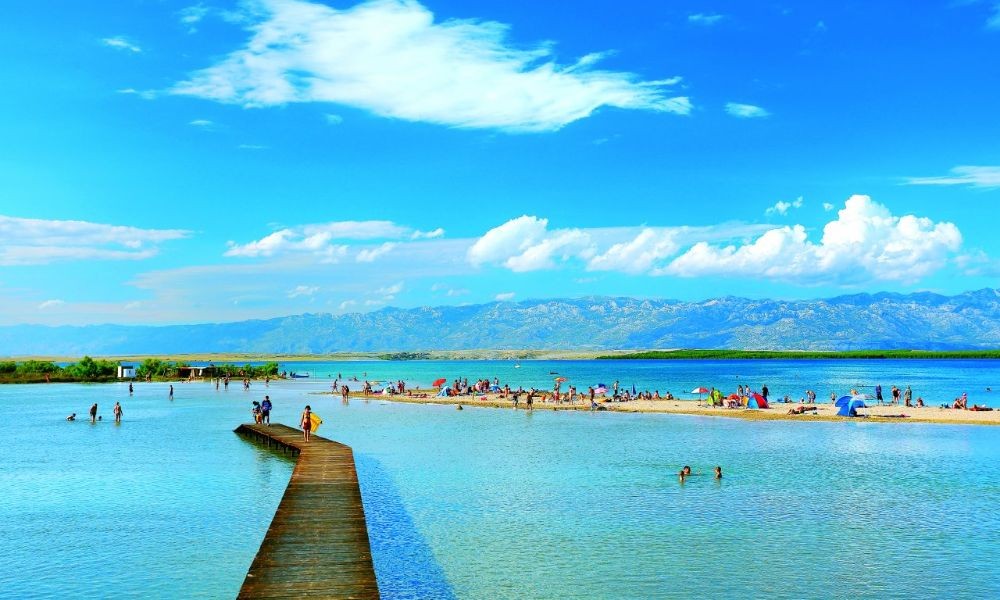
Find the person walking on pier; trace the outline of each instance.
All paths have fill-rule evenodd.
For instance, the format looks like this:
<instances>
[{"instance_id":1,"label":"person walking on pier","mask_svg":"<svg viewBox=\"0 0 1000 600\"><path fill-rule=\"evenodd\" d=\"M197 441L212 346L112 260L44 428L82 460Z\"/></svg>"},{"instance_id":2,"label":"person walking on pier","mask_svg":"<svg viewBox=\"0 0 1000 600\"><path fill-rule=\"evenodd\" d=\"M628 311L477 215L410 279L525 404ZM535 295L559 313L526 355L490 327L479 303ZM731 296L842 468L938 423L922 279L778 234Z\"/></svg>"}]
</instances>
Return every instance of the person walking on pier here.
<instances>
[{"instance_id":1,"label":"person walking on pier","mask_svg":"<svg viewBox=\"0 0 1000 600\"><path fill-rule=\"evenodd\" d=\"M262 422L267 425L270 425L269 415L272 408L272 404L270 400L268 395L266 395L261 405L261 412Z\"/></svg>"},{"instance_id":2,"label":"person walking on pier","mask_svg":"<svg viewBox=\"0 0 1000 600\"><path fill-rule=\"evenodd\" d=\"M306 405L301 417L300 424L303 430L304 437L304 441L309 442L310 440L312 424L312 414L310 405Z\"/></svg>"}]
</instances>

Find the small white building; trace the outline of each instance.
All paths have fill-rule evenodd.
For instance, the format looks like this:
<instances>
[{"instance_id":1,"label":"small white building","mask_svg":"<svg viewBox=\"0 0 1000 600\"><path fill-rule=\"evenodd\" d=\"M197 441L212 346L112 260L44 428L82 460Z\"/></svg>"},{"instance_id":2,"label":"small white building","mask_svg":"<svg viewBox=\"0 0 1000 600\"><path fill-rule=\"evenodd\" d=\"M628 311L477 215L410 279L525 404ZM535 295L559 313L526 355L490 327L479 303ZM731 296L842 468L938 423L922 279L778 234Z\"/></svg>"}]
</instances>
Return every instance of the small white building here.
<instances>
[{"instance_id":1,"label":"small white building","mask_svg":"<svg viewBox=\"0 0 1000 600\"><path fill-rule=\"evenodd\" d=\"M134 379L136 375L136 367L133 365L123 364L118 365L118 370L117 377L120 379Z\"/></svg>"}]
</instances>

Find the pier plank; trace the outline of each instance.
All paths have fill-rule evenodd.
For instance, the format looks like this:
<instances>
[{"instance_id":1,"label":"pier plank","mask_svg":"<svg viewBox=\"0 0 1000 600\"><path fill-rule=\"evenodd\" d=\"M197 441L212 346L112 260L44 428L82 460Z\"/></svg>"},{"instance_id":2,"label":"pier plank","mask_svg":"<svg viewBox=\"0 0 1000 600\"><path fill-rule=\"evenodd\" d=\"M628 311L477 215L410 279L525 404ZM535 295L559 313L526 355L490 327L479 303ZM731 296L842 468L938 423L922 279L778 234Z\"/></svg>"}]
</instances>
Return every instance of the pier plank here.
<instances>
[{"instance_id":1,"label":"pier plank","mask_svg":"<svg viewBox=\"0 0 1000 600\"><path fill-rule=\"evenodd\" d=\"M309 443L303 441L301 431L281 424L264 425L242 424L235 433L298 457L290 481L238 595L240 599L261 598L338 598L379 599L379 593L373 566L367 528L352 450L348 446L314 435Z\"/></svg>"}]
</instances>

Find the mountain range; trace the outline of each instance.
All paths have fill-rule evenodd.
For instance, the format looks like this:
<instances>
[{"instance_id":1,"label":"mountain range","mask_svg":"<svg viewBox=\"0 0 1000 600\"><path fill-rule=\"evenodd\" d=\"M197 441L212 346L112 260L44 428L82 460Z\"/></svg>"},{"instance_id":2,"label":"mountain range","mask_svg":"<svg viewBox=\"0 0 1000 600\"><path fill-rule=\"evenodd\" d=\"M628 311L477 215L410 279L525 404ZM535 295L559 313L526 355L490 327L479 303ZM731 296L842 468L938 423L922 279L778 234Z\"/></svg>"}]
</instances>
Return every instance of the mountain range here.
<instances>
[{"instance_id":1,"label":"mountain range","mask_svg":"<svg viewBox=\"0 0 1000 600\"><path fill-rule=\"evenodd\" d=\"M0 327L0 356L44 355L53 356L206 353L314 354L340 352L499 349L615 350L673 348L807 350L839 350L911 348L933 350L1000 348L1000 290L986 289L949 296L926 292L907 294L885 293L848 295L815 300L775 300L726 297L697 302L619 297L596 297L496 302L475 305L383 309L369 313L331 314L304 314L270 319L223 323L157 326L109 325L69 326L14 325Z\"/></svg>"}]
</instances>

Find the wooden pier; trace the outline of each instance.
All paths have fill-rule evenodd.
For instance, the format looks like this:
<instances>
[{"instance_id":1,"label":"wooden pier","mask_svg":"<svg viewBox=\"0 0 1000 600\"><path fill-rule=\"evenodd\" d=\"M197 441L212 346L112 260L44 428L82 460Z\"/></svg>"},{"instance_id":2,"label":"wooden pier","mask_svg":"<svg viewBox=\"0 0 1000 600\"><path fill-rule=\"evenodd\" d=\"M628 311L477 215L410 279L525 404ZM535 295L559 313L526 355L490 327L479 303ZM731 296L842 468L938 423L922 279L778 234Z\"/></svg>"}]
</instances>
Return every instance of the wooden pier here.
<instances>
[{"instance_id":1,"label":"wooden pier","mask_svg":"<svg viewBox=\"0 0 1000 600\"><path fill-rule=\"evenodd\" d=\"M297 461L285 492L238 595L240 599L299 598L378 599L379 595L372 559L362 500L352 450L347 446L313 435L310 442L303 442L301 430L278 424L269 425L243 424L235 430L237 434L296 456Z\"/></svg>"}]
</instances>

